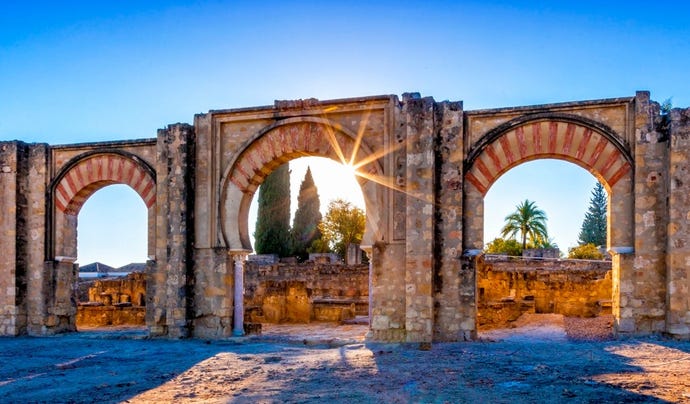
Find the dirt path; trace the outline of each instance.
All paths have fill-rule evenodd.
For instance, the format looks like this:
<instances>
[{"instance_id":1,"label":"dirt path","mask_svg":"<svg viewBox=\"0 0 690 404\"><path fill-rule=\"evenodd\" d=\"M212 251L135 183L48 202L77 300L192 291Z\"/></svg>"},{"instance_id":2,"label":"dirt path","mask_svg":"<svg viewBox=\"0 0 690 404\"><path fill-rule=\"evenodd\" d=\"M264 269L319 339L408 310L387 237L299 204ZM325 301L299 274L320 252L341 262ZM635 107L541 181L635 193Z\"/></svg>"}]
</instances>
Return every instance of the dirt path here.
<instances>
[{"instance_id":1,"label":"dirt path","mask_svg":"<svg viewBox=\"0 0 690 404\"><path fill-rule=\"evenodd\" d=\"M481 342L434 344L429 351L420 350L418 344L378 344L362 342L363 326L349 326L341 329L327 325L304 327L268 327L263 337L213 342L196 340L174 341L144 339L138 330L105 333L96 331L46 338L0 338L0 402L205 402L253 403L258 402L398 402L490 402L494 403L567 402L690 402L690 343L651 338L620 341L573 341L564 330L567 321L541 318L527 321L504 335L484 334ZM543 321L542 326L536 327L534 321Z\"/></svg>"}]
</instances>

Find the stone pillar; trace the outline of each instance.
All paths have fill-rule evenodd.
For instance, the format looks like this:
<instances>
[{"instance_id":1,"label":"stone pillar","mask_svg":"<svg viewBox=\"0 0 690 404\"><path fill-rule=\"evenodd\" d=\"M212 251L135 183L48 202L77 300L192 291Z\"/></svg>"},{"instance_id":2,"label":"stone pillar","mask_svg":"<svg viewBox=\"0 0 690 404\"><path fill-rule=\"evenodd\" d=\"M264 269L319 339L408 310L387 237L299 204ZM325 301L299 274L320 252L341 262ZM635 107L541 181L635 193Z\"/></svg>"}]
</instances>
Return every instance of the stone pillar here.
<instances>
[{"instance_id":1,"label":"stone pillar","mask_svg":"<svg viewBox=\"0 0 690 404\"><path fill-rule=\"evenodd\" d=\"M656 333L665 331L666 303L666 256L668 211L667 206L668 162L668 143L667 136L660 128L659 105L650 101L648 92L637 92L635 99L635 178L634 182L635 210L634 216L635 256L633 267L634 274L633 291L629 304L635 324L635 333L640 334Z\"/></svg>"},{"instance_id":2,"label":"stone pillar","mask_svg":"<svg viewBox=\"0 0 690 404\"><path fill-rule=\"evenodd\" d=\"M222 338L232 335L232 326L234 293L233 292L234 278L232 257L226 248L222 247L195 249L194 269L195 277L195 300L194 337L201 338Z\"/></svg>"},{"instance_id":3,"label":"stone pillar","mask_svg":"<svg viewBox=\"0 0 690 404\"><path fill-rule=\"evenodd\" d=\"M31 144L29 148L29 167L25 194L27 199L26 228L26 250L27 270L26 274L27 296L27 333L31 335L39 335L44 333L44 326L46 318L46 307L44 273L44 263L46 259L46 218L48 203L46 196L48 192L48 162L49 148L47 144Z\"/></svg>"},{"instance_id":4,"label":"stone pillar","mask_svg":"<svg viewBox=\"0 0 690 404\"><path fill-rule=\"evenodd\" d=\"M26 310L23 297L25 293L25 277L23 273L25 269L21 263L21 239L23 232L23 220L20 187L21 187L23 154L24 144L17 142L0 142L0 245L2 249L0 256L0 335L18 335L25 332L26 322Z\"/></svg>"},{"instance_id":5,"label":"stone pillar","mask_svg":"<svg viewBox=\"0 0 690 404\"><path fill-rule=\"evenodd\" d=\"M407 342L431 342L433 337L433 321L434 317L433 298L433 273L435 265L434 257L435 187L435 168L434 103L432 97L421 98L417 95L405 94L403 98L403 113L407 130L406 139L407 158L406 179L406 227L405 300L406 312L405 325Z\"/></svg>"},{"instance_id":6,"label":"stone pillar","mask_svg":"<svg viewBox=\"0 0 690 404\"><path fill-rule=\"evenodd\" d=\"M476 307L475 301L476 284L474 275L462 271L459 258L463 249L463 166L464 157L463 146L463 110L461 102L446 102L436 103L436 130L438 134L437 163L438 161L436 185L438 195L437 199L436 230L434 250L439 266L434 274L435 310L434 341L454 341L470 339L475 331Z\"/></svg>"},{"instance_id":7,"label":"stone pillar","mask_svg":"<svg viewBox=\"0 0 690 404\"><path fill-rule=\"evenodd\" d=\"M607 226L609 230L607 234L607 249L626 248L634 248L634 201L632 171L619 180L612 188L608 200L608 209Z\"/></svg>"},{"instance_id":8,"label":"stone pillar","mask_svg":"<svg viewBox=\"0 0 690 404\"><path fill-rule=\"evenodd\" d=\"M157 173L156 222L156 272L149 280L153 282L154 291L153 304L152 334L168 336L172 338L189 337L194 316L194 287L193 254L194 229L193 222L194 196L194 128L185 124L174 124L158 131L156 175Z\"/></svg>"},{"instance_id":9,"label":"stone pillar","mask_svg":"<svg viewBox=\"0 0 690 404\"><path fill-rule=\"evenodd\" d=\"M690 108L682 110L678 109L673 109L670 114L669 196L669 214L667 258L667 303L666 332L677 338L690 339L690 164L688 160L690 153Z\"/></svg>"},{"instance_id":10,"label":"stone pillar","mask_svg":"<svg viewBox=\"0 0 690 404\"><path fill-rule=\"evenodd\" d=\"M483 250L484 206L484 196L475 186L468 182L464 182L463 217L463 250Z\"/></svg>"},{"instance_id":11,"label":"stone pillar","mask_svg":"<svg viewBox=\"0 0 690 404\"><path fill-rule=\"evenodd\" d=\"M635 306L635 289L634 252L631 247L621 247L608 250L612 257L612 313L614 317L614 330L616 334L626 334L630 335L636 333Z\"/></svg>"},{"instance_id":12,"label":"stone pillar","mask_svg":"<svg viewBox=\"0 0 690 404\"><path fill-rule=\"evenodd\" d=\"M364 245L359 247L366 253L368 259L369 265L368 263L369 268L368 281L368 313L369 323L371 327L372 311L373 301L372 297L373 281L372 273L373 265L373 258L372 256L373 250L372 246L368 245Z\"/></svg>"},{"instance_id":13,"label":"stone pillar","mask_svg":"<svg viewBox=\"0 0 690 404\"><path fill-rule=\"evenodd\" d=\"M47 316L45 322L44 334L53 334L76 331L77 298L76 294L78 275L78 265L75 264L76 257L57 256L54 261L49 261L45 263L44 273L46 284Z\"/></svg>"},{"instance_id":14,"label":"stone pillar","mask_svg":"<svg viewBox=\"0 0 690 404\"><path fill-rule=\"evenodd\" d=\"M46 176L47 144L27 144L13 140L12 142L0 142L0 248L2 252L0 256L0 335L43 334L46 314L43 263L45 259Z\"/></svg>"},{"instance_id":15,"label":"stone pillar","mask_svg":"<svg viewBox=\"0 0 690 404\"><path fill-rule=\"evenodd\" d=\"M230 254L232 258L234 270L234 300L233 336L244 336L244 269L247 257L250 251L246 250L230 250Z\"/></svg>"}]
</instances>

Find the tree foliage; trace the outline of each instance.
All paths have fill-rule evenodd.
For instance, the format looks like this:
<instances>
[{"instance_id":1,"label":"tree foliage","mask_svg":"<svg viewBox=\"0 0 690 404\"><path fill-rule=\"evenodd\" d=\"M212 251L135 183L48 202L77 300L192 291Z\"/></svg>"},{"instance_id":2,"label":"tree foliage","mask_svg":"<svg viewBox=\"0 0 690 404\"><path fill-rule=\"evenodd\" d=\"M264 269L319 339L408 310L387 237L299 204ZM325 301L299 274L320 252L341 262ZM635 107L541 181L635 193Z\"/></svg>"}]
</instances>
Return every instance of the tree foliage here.
<instances>
[{"instance_id":1,"label":"tree foliage","mask_svg":"<svg viewBox=\"0 0 690 404\"><path fill-rule=\"evenodd\" d=\"M599 250L594 244L588 243L580 246L569 249L568 258L575 259L587 259L600 260L604 258L603 254Z\"/></svg>"},{"instance_id":2,"label":"tree foliage","mask_svg":"<svg viewBox=\"0 0 690 404\"><path fill-rule=\"evenodd\" d=\"M349 202L342 199L337 199L330 202L325 216L319 225L323 240L331 247L331 249L342 257L344 257L350 244L357 244L361 243L365 228L366 218L363 210L354 206Z\"/></svg>"},{"instance_id":3,"label":"tree foliage","mask_svg":"<svg viewBox=\"0 0 690 404\"><path fill-rule=\"evenodd\" d=\"M266 177L259 189L258 204L258 214L255 233L255 249L258 254L277 254L281 257L287 256L290 252L290 173L288 164L283 164Z\"/></svg>"},{"instance_id":4,"label":"tree foliage","mask_svg":"<svg viewBox=\"0 0 690 404\"><path fill-rule=\"evenodd\" d=\"M534 246L542 245L548 241L548 234L546 224L547 218L545 213L536 206L535 202L526 200L516 206L516 211L505 217L506 222L501 232L501 236L513 238L519 233L521 238L521 243L522 249L526 249L528 240Z\"/></svg>"},{"instance_id":5,"label":"tree foliage","mask_svg":"<svg viewBox=\"0 0 690 404\"><path fill-rule=\"evenodd\" d=\"M601 183L597 182L595 188L593 189L589 207L582 224L581 230L578 236L578 243L582 245L591 243L595 246L599 246L606 245L607 239L607 195Z\"/></svg>"},{"instance_id":6,"label":"tree foliage","mask_svg":"<svg viewBox=\"0 0 690 404\"><path fill-rule=\"evenodd\" d=\"M513 239L496 238L488 244L485 249L485 253L490 254L504 255L515 256L522 256L522 248L520 244L517 240Z\"/></svg>"},{"instance_id":7,"label":"tree foliage","mask_svg":"<svg viewBox=\"0 0 690 404\"><path fill-rule=\"evenodd\" d=\"M310 168L308 167L304 178L300 186L298 197L298 205L293 222L292 231L292 239L293 243L292 254L303 260L308 259L308 250L314 241L320 238L321 236L318 226L322 218L320 211L320 202L317 188L314 182Z\"/></svg>"}]
</instances>

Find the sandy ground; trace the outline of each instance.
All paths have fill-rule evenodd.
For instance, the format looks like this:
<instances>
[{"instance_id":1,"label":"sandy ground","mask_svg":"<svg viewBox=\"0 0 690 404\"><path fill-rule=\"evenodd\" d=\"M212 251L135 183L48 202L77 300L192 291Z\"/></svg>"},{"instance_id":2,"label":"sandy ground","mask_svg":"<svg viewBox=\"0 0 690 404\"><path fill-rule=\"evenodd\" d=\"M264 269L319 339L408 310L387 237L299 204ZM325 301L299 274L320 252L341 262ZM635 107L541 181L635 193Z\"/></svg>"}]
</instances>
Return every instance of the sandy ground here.
<instances>
[{"instance_id":1,"label":"sandy ground","mask_svg":"<svg viewBox=\"0 0 690 404\"><path fill-rule=\"evenodd\" d=\"M88 330L74 334L42 338L0 338L0 402L122 402L231 403L286 402L406 403L410 402L557 403L690 402L690 342L673 341L655 337L614 341L609 339L605 320L584 331L585 322L544 315L518 320L513 329L482 332L479 342L436 343L428 350L420 349L420 344L384 344L363 342L367 326L315 324L307 326L268 326L262 336L219 341L184 340L178 341L147 339L140 329Z\"/></svg>"}]
</instances>

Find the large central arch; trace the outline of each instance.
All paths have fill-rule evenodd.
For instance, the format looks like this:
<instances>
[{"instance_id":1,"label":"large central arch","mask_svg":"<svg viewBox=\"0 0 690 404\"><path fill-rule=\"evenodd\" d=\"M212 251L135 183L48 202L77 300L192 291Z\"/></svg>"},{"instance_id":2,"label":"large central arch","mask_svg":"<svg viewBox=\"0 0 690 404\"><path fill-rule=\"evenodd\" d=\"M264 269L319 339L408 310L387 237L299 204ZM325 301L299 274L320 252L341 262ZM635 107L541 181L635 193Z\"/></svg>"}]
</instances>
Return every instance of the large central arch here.
<instances>
[{"instance_id":1,"label":"large central arch","mask_svg":"<svg viewBox=\"0 0 690 404\"><path fill-rule=\"evenodd\" d=\"M341 125L323 118L311 117L299 117L286 119L261 130L246 142L245 146L224 172L222 179L221 204L221 236L226 246L232 250L252 250L248 229L248 212L254 194L267 175L280 165L298 157L313 156L329 158L337 162L346 164L366 162L356 170L370 178L382 177L382 168L372 157L371 149L362 141L361 137ZM367 225L363 244L370 244L381 227L380 220L376 210L371 205L377 198L378 187L374 183L357 176L358 180L363 189L367 216Z\"/></svg>"}]
</instances>

